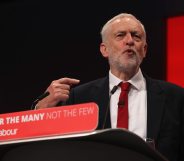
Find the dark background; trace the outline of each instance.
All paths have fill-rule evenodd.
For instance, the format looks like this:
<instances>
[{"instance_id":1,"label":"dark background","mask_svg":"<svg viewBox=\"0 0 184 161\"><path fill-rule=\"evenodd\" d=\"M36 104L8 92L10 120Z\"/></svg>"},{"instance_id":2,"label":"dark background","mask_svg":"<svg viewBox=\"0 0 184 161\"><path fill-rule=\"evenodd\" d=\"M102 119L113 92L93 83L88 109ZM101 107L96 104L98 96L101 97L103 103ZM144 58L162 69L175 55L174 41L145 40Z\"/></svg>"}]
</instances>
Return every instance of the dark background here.
<instances>
[{"instance_id":1,"label":"dark background","mask_svg":"<svg viewBox=\"0 0 184 161\"><path fill-rule=\"evenodd\" d=\"M108 0L90 1L80 1L32 0L17 1L11 0L5 0L0 2L0 89L0 113L12 112L30 109L31 104L38 95L42 94L52 80L67 76L79 79L83 83L106 75L109 69L106 61L101 55L99 51L100 35L100 31L103 24L109 19L122 12L132 13L144 23L147 32L148 44L148 50L147 57L142 66L144 72L153 78L165 80L166 72L166 21L168 17L184 14L184 0Z\"/></svg>"}]
</instances>

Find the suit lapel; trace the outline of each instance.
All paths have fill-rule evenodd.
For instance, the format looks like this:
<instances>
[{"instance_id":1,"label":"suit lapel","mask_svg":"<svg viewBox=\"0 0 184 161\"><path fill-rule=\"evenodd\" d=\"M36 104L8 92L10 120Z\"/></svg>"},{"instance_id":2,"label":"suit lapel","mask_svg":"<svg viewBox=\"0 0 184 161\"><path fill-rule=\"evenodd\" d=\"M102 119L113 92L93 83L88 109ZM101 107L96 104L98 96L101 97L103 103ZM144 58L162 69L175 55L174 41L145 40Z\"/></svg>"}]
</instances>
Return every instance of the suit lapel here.
<instances>
[{"instance_id":1,"label":"suit lapel","mask_svg":"<svg viewBox=\"0 0 184 161\"><path fill-rule=\"evenodd\" d=\"M102 128L104 123L105 123L105 128L109 128L111 127L110 120L110 111L108 106L109 98L109 79L110 78L106 77L105 78L97 82L99 83L95 84L94 89L94 94L93 94L95 102L98 104L99 108L99 122L98 129L101 129ZM108 113L106 121L105 120L105 114L107 109L108 111Z\"/></svg>"},{"instance_id":2,"label":"suit lapel","mask_svg":"<svg viewBox=\"0 0 184 161\"><path fill-rule=\"evenodd\" d=\"M158 82L155 81L147 77L146 76L147 92L147 137L155 139L156 142L158 135L158 134L161 124L162 119L162 115L164 110L165 97L164 92L161 88L161 87Z\"/></svg>"},{"instance_id":3,"label":"suit lapel","mask_svg":"<svg viewBox=\"0 0 184 161\"><path fill-rule=\"evenodd\" d=\"M147 137L157 139L158 134L160 127L163 112L164 108L165 98L164 92L161 87L159 83L157 81L153 80L148 77L144 75L146 79L147 89ZM93 89L91 95L95 98L91 99L93 100L98 104L99 108L99 121L98 128L96 129L100 129L103 127L106 110L108 110L108 112L107 119L105 124L105 128L109 128L111 127L110 118L110 111L108 106L109 98L109 79L110 78L106 77L97 82L93 87Z\"/></svg>"}]
</instances>

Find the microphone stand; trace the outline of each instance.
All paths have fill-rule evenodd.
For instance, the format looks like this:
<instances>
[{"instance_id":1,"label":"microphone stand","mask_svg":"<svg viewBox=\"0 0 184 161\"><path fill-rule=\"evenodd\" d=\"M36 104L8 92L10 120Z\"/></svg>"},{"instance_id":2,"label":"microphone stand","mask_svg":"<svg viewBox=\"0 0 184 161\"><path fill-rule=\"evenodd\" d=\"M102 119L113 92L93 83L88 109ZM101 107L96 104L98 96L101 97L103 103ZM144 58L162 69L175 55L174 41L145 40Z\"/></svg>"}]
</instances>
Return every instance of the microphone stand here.
<instances>
[{"instance_id":1,"label":"microphone stand","mask_svg":"<svg viewBox=\"0 0 184 161\"><path fill-rule=\"evenodd\" d=\"M107 106L105 113L105 115L103 123L102 129L105 129L105 125L107 120L108 112L110 109L110 104L111 96L115 93L118 88L119 84L117 85L115 85L110 92L109 98Z\"/></svg>"},{"instance_id":2,"label":"microphone stand","mask_svg":"<svg viewBox=\"0 0 184 161\"><path fill-rule=\"evenodd\" d=\"M50 93L48 91L46 92L41 95L33 102L31 106L31 110L35 109L36 104L41 100L49 95Z\"/></svg>"}]
</instances>

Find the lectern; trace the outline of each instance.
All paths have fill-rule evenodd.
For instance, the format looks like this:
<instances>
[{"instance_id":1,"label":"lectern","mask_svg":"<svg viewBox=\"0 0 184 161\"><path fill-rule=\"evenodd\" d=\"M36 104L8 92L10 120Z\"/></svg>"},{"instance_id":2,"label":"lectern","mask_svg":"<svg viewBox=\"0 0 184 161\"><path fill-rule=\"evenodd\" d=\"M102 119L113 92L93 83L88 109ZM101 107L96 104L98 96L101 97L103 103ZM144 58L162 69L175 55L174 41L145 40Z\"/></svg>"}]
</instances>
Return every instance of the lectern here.
<instances>
[{"instance_id":1,"label":"lectern","mask_svg":"<svg viewBox=\"0 0 184 161\"><path fill-rule=\"evenodd\" d=\"M107 129L105 130L99 130L91 132L83 133L79 134L63 135L59 136L45 137L35 139L20 140L17 142L11 142L7 144L1 144L0 146L1 156L0 160L3 161L104 161L163 161L167 161L161 154L153 149L143 140L139 137L133 133L123 129Z\"/></svg>"}]
</instances>

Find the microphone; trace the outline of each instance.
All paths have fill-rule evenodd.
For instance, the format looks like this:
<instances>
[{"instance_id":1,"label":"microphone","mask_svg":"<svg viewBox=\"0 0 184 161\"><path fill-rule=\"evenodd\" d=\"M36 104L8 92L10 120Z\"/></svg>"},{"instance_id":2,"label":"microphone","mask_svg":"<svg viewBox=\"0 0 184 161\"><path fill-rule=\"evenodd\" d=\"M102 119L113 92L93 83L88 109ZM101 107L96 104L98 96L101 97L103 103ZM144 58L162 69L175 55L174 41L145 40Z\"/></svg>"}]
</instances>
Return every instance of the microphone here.
<instances>
[{"instance_id":1,"label":"microphone","mask_svg":"<svg viewBox=\"0 0 184 161\"><path fill-rule=\"evenodd\" d=\"M115 93L118 88L119 84L117 85L115 85L110 92L108 103L105 113L105 115L102 128L103 130L105 128L106 120L107 122L108 111L110 108L110 104L111 96Z\"/></svg>"},{"instance_id":2,"label":"microphone","mask_svg":"<svg viewBox=\"0 0 184 161\"><path fill-rule=\"evenodd\" d=\"M38 97L37 98L32 104L31 106L31 110L33 110L38 102L48 96L50 93L48 91L44 93Z\"/></svg>"}]
</instances>

